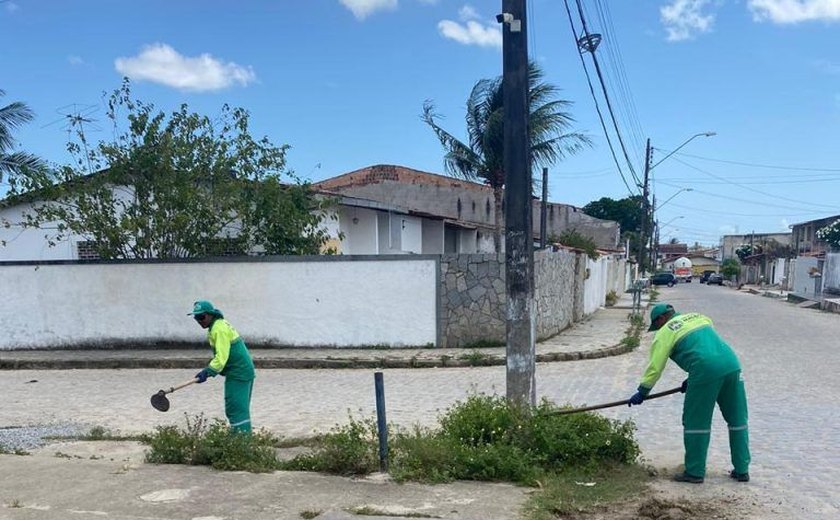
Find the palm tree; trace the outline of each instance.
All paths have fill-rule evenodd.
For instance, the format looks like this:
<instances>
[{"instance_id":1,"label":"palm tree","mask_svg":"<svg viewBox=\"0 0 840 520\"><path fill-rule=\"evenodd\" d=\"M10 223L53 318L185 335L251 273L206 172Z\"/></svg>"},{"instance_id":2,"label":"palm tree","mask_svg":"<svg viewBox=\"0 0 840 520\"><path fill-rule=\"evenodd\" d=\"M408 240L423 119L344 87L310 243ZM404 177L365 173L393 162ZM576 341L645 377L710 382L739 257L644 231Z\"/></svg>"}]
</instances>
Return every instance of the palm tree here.
<instances>
[{"instance_id":1,"label":"palm tree","mask_svg":"<svg viewBox=\"0 0 840 520\"><path fill-rule=\"evenodd\" d=\"M23 174L29 170L38 170L43 168L43 162L37 157L27 153L13 150L15 142L11 134L14 129L34 119L34 113L22 102L14 102L0 108L0 182L2 182L5 176L12 177ZM0 89L0 98L6 94Z\"/></svg>"},{"instance_id":2,"label":"palm tree","mask_svg":"<svg viewBox=\"0 0 840 520\"><path fill-rule=\"evenodd\" d=\"M503 111L503 85L502 76L494 79L482 79L475 84L467 100L466 120L468 143L462 142L437 124L438 115L431 100L424 103L422 119L432 128L445 150L444 163L445 171L450 175L470 181L482 181L493 189L495 208L495 250L500 253L502 220L502 198L505 181L503 153L504 148ZM592 144L590 139L583 134L569 131L574 120L566 110L572 103L566 100L556 99L560 89L543 81L544 73L535 63L529 63L529 122L530 160L532 167L548 166Z\"/></svg>"}]
</instances>

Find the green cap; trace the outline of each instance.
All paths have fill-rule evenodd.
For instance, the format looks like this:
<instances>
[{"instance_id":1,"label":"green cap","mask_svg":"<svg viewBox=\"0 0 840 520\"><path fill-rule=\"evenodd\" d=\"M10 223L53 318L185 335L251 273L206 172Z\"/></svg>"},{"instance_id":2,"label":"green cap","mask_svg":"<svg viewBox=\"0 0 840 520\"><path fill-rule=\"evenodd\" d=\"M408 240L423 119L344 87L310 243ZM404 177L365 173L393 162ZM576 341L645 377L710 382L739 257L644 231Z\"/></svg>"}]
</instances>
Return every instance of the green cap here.
<instances>
[{"instance_id":1,"label":"green cap","mask_svg":"<svg viewBox=\"0 0 840 520\"><path fill-rule=\"evenodd\" d=\"M201 300L194 302L193 311L187 315L211 314L219 317L223 317L222 312L218 309L216 309L210 301Z\"/></svg>"},{"instance_id":2,"label":"green cap","mask_svg":"<svg viewBox=\"0 0 840 520\"><path fill-rule=\"evenodd\" d=\"M649 331L659 330L654 325L655 320L662 315L674 310L672 305L664 303L659 303L653 307L650 313L650 320L651 324L648 330Z\"/></svg>"}]
</instances>

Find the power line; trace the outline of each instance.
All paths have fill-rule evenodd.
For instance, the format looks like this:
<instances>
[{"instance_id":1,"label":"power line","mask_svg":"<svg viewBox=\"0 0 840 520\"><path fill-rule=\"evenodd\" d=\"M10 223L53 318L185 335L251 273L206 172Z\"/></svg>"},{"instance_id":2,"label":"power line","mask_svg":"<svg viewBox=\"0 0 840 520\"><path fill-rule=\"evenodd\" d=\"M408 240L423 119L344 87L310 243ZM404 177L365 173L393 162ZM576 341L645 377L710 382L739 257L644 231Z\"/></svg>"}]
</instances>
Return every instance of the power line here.
<instances>
[{"instance_id":1,"label":"power line","mask_svg":"<svg viewBox=\"0 0 840 520\"><path fill-rule=\"evenodd\" d=\"M823 207L828 209L837 210L839 206L831 206L807 201L803 201L775 195L754 188L750 188L738 183L731 181L695 166L677 158L674 158L674 160L688 167L717 179L749 191L763 195L768 197L795 203L800 204L808 204L815 206Z\"/></svg>"},{"instance_id":2,"label":"power line","mask_svg":"<svg viewBox=\"0 0 840 520\"><path fill-rule=\"evenodd\" d=\"M614 128L618 139L625 159L629 169L637 185L642 184L636 173L628 154L627 149L618 126L613 108L606 87L599 63L594 49L589 53L593 61L596 71ZM582 5L580 0L576 0L579 16L581 21L584 34L586 38L590 38L590 34L588 28Z\"/></svg>"},{"instance_id":3,"label":"power line","mask_svg":"<svg viewBox=\"0 0 840 520\"><path fill-rule=\"evenodd\" d=\"M810 171L833 172L840 172L840 169L834 168L795 167L791 166L786 166L762 164L728 160L711 158L689 154L678 152L677 155L681 155L702 160L743 166L747 167L760 168L774 169L794 171ZM663 152L668 150L659 150Z\"/></svg>"},{"instance_id":4,"label":"power line","mask_svg":"<svg viewBox=\"0 0 840 520\"><path fill-rule=\"evenodd\" d=\"M722 199L745 203L766 207L769 205L764 201L760 201L738 198L725 195L718 193L705 191L700 189L694 188L691 193L698 193L707 195L718 199ZM796 207L779 205L772 206L779 209L789 209L795 211L811 211L811 208ZM681 186L663 181L658 181L665 185L677 188L681 188Z\"/></svg>"},{"instance_id":5,"label":"power line","mask_svg":"<svg viewBox=\"0 0 840 520\"><path fill-rule=\"evenodd\" d=\"M814 211L802 213L776 213L772 214L768 213L760 214L755 214L735 213L728 211L718 211L705 208L700 208L678 204L679 203L671 203L670 206L687 210L700 212L705 214L707 213L728 216L753 217L793 217L808 216L818 214L822 214L825 212L819 211Z\"/></svg>"},{"instance_id":6,"label":"power line","mask_svg":"<svg viewBox=\"0 0 840 520\"><path fill-rule=\"evenodd\" d=\"M626 178L622 170L609 135L599 104L592 85L591 79L585 61L581 52L578 52L587 81L591 95L595 104L596 110L606 139L613 159L622 181L630 194L634 194L634 190L630 188ZM577 35L568 1L564 0L576 48L577 48ZM636 188L638 191L638 184Z\"/></svg>"}]
</instances>

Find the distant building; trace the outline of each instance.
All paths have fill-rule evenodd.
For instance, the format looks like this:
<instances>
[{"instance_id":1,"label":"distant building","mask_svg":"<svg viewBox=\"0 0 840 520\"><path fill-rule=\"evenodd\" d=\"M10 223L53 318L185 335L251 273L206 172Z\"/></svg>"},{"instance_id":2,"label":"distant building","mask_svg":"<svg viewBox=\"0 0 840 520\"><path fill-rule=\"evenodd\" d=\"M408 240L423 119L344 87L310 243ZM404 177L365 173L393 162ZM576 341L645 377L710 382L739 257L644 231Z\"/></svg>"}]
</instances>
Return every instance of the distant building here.
<instances>
[{"instance_id":1,"label":"distant building","mask_svg":"<svg viewBox=\"0 0 840 520\"><path fill-rule=\"evenodd\" d=\"M316 183L312 186L319 192L367 200L402 208L413 215L437 219L442 223L444 242L444 252L494 252L495 207L493 189L486 185L393 165L376 165L351 172ZM620 248L620 226L616 222L595 218L585 214L581 209L567 204L547 203L547 236L558 235L568 230L573 230L592 239L600 249L615 251ZM532 199L532 220L535 239L539 238L540 200Z\"/></svg>"},{"instance_id":2,"label":"distant building","mask_svg":"<svg viewBox=\"0 0 840 520\"><path fill-rule=\"evenodd\" d=\"M772 240L783 246L790 246L792 242L792 233L755 233L739 235L725 235L721 237L720 248L720 258L721 262L731 258L739 259L735 252L737 248L744 244L763 244Z\"/></svg>"},{"instance_id":3,"label":"distant building","mask_svg":"<svg viewBox=\"0 0 840 520\"><path fill-rule=\"evenodd\" d=\"M792 242L794 253L798 256L822 256L830 249L828 244L818 239L816 234L820 229L829 225L840 218L840 214L835 216L822 218L791 225L792 235Z\"/></svg>"}]
</instances>

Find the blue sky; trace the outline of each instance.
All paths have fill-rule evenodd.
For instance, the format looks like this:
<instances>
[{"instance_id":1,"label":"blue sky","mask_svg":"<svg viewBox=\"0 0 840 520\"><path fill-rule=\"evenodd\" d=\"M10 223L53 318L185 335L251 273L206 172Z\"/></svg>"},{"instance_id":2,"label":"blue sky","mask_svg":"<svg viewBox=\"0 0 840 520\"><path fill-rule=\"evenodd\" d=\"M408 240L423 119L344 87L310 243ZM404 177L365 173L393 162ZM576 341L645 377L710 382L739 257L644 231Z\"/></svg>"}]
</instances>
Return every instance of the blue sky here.
<instances>
[{"instance_id":1,"label":"blue sky","mask_svg":"<svg viewBox=\"0 0 840 520\"><path fill-rule=\"evenodd\" d=\"M501 9L501 0L285 0L220 1L0 0L0 88L7 92L0 102L24 101L36 112L37 120L16 133L20 147L57 163L69 163L63 117L75 108L89 108L89 139L108 139L101 93L118 87L123 75L132 77L135 96L168 111L184 101L195 111L215 115L223 103L250 109L254 133L291 146L287 164L300 176L315 181L374 164L391 163L442 174L442 148L419 117L424 100L433 99L447 129L464 138L464 104L475 81L501 74L501 34L494 18ZM652 170L663 239L674 236L688 242L716 243L721 233L785 231L788 224L840 213L840 0L582 0L590 31L605 34L597 53L634 170L641 173L645 138L652 139L655 163L698 132L716 131L715 137L697 137ZM545 69L547 80L562 88L562 97L574 102L575 129L591 135L596 146L550 168L550 199L580 206L603 196L620 198L629 194L610 155L562 0L529 0L529 54ZM594 83L602 111L607 112L598 84ZM594 80L591 57L584 56ZM577 31L581 26L572 0Z\"/></svg>"}]
</instances>

